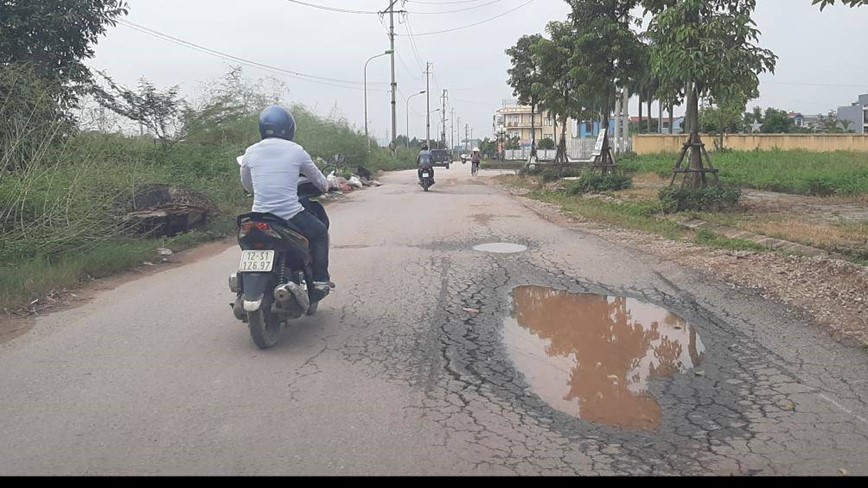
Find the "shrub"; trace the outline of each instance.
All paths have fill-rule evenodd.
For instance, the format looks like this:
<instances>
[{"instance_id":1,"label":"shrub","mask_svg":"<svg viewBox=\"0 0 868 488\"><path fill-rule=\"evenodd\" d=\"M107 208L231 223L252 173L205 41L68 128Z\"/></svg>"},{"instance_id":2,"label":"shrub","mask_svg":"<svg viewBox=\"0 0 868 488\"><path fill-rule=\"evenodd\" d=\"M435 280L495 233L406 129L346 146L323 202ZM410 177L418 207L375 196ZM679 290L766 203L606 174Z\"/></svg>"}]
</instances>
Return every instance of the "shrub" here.
<instances>
[{"instance_id":1,"label":"shrub","mask_svg":"<svg viewBox=\"0 0 868 488\"><path fill-rule=\"evenodd\" d=\"M586 193L616 191L632 188L632 180L629 176L619 173L598 174L588 171L581 173L581 179L573 184L568 189L568 193L573 195Z\"/></svg>"}]
</instances>

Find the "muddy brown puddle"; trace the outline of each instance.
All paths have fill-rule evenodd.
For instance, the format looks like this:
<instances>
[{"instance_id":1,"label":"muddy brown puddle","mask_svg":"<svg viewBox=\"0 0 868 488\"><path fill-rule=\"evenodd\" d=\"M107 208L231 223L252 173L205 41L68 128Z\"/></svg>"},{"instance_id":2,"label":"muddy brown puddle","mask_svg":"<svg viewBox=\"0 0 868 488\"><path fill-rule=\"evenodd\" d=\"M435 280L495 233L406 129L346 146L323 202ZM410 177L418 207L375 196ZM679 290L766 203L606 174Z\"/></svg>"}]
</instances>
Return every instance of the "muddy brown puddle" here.
<instances>
[{"instance_id":1,"label":"muddy brown puddle","mask_svg":"<svg viewBox=\"0 0 868 488\"><path fill-rule=\"evenodd\" d=\"M700 366L705 349L695 329L682 318L660 307L629 298L574 294L543 287L523 286L513 290L513 313L504 326L504 340L511 358L536 393L553 408L587 421L633 431L657 431L662 419L662 407L647 391L649 382L659 378L669 378Z\"/></svg>"}]
</instances>

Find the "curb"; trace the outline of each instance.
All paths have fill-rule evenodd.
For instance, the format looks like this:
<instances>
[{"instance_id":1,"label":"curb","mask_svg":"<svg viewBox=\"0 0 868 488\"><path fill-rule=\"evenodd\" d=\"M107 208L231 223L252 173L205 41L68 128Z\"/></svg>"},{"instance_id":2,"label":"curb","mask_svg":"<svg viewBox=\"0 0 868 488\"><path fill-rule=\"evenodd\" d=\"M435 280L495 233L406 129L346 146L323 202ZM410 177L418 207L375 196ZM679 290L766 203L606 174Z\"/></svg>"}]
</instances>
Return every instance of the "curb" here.
<instances>
[{"instance_id":1,"label":"curb","mask_svg":"<svg viewBox=\"0 0 868 488\"><path fill-rule=\"evenodd\" d=\"M733 239L747 240L774 250L783 251L809 256L824 256L829 254L826 251L816 248L793 242L744 231L721 225L715 224L699 219L687 217L688 218L669 217L668 220L672 221L683 227L695 230L707 230L724 236Z\"/></svg>"}]
</instances>

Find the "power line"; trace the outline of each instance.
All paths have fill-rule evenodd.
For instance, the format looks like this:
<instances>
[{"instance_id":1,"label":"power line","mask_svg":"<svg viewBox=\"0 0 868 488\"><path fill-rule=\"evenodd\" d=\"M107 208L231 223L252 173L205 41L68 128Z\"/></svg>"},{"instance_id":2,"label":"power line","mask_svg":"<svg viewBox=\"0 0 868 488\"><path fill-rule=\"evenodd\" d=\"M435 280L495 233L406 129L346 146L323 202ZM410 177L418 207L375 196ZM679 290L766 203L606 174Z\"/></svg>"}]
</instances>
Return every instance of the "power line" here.
<instances>
[{"instance_id":1,"label":"power line","mask_svg":"<svg viewBox=\"0 0 868 488\"><path fill-rule=\"evenodd\" d=\"M116 22L126 27L159 39L170 42L213 56L273 72L290 76L305 81L315 82L335 87L362 90L361 83L354 81L343 80L317 76L280 68L263 63L239 57L184 40L126 20L121 19ZM385 83L371 83L378 85L385 85ZM355 86L345 86L347 85L357 85Z\"/></svg>"},{"instance_id":2,"label":"power line","mask_svg":"<svg viewBox=\"0 0 868 488\"><path fill-rule=\"evenodd\" d=\"M409 17L405 13L404 18L405 29L407 32L408 36L416 61L419 66L423 71L427 70L424 62L413 35L412 29L409 22Z\"/></svg>"},{"instance_id":3,"label":"power line","mask_svg":"<svg viewBox=\"0 0 868 488\"><path fill-rule=\"evenodd\" d=\"M460 88L462 87L456 88L450 88L450 91L489 91L491 90L491 86L486 86L488 87L482 87L466 88L468 87Z\"/></svg>"},{"instance_id":4,"label":"power line","mask_svg":"<svg viewBox=\"0 0 868 488\"><path fill-rule=\"evenodd\" d=\"M414 73L408 66L404 59L400 54L401 53L396 52L397 56L405 70L409 75L418 81L420 81L423 79L421 77L414 74Z\"/></svg>"},{"instance_id":5,"label":"power line","mask_svg":"<svg viewBox=\"0 0 868 488\"><path fill-rule=\"evenodd\" d=\"M439 80L437 77L436 72L432 72L433 80L434 78L434 83L438 90L438 91L443 89L445 87L441 84L440 84Z\"/></svg>"},{"instance_id":6,"label":"power line","mask_svg":"<svg viewBox=\"0 0 868 488\"><path fill-rule=\"evenodd\" d=\"M407 105L411 112L412 112L419 117L423 117L424 115L416 111L413 107L408 104ZM408 99L399 88L399 93L400 93L405 102L405 104L407 103Z\"/></svg>"},{"instance_id":7,"label":"power line","mask_svg":"<svg viewBox=\"0 0 868 488\"><path fill-rule=\"evenodd\" d=\"M375 11L356 10L350 9L345 9L313 4L304 2L297 0L287 0L288 2L323 10L343 13L358 14L379 14L379 12Z\"/></svg>"},{"instance_id":8,"label":"power line","mask_svg":"<svg viewBox=\"0 0 868 488\"><path fill-rule=\"evenodd\" d=\"M424 12L410 11L407 13L426 15L438 15L455 13L467 11L476 9L497 3L498 3L504 0L491 0L486 3L469 7L462 8L453 10L436 12Z\"/></svg>"},{"instance_id":9,"label":"power line","mask_svg":"<svg viewBox=\"0 0 868 488\"><path fill-rule=\"evenodd\" d=\"M426 4L431 5L443 5L458 4L462 4L475 3L484 0L472 0L454 1L432 2L421 1L413 0L407 0L408 3Z\"/></svg>"},{"instance_id":10,"label":"power line","mask_svg":"<svg viewBox=\"0 0 868 488\"><path fill-rule=\"evenodd\" d=\"M457 99L453 98L452 100L456 102L466 103L478 105L495 106L497 105L486 102L477 101L469 100Z\"/></svg>"},{"instance_id":11,"label":"power line","mask_svg":"<svg viewBox=\"0 0 868 488\"><path fill-rule=\"evenodd\" d=\"M416 33L415 37L434 35L452 32L465 29L486 23L495 20L518 10L532 3L537 0L528 0L528 1L514 8L492 17L475 23L463 26L445 30L421 33Z\"/></svg>"}]
</instances>

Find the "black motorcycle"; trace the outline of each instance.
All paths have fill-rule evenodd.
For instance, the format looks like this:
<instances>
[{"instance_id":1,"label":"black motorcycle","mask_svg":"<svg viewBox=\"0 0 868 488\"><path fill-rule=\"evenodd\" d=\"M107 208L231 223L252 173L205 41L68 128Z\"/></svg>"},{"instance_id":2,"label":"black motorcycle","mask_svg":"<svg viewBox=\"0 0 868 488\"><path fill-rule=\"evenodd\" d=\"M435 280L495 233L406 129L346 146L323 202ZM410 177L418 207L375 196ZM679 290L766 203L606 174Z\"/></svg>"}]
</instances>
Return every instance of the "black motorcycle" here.
<instances>
[{"instance_id":1,"label":"black motorcycle","mask_svg":"<svg viewBox=\"0 0 868 488\"><path fill-rule=\"evenodd\" d=\"M425 163L420 166L419 172L419 183L422 187L425 192L429 191L429 188L434 184L433 173L433 166L429 163Z\"/></svg>"},{"instance_id":2,"label":"black motorcycle","mask_svg":"<svg viewBox=\"0 0 868 488\"><path fill-rule=\"evenodd\" d=\"M238 239L242 254L238 272L231 275L229 281L230 290L236 294L236 299L231 305L236 318L247 324L254 342L259 349L268 349L277 343L281 329L288 321L315 314L319 303L328 293L313 289L312 261L308 241L290 222L270 213L247 213L237 217ZM310 182L299 185L299 199L303 206L328 226L329 222L321 203L312 199L322 194Z\"/></svg>"}]
</instances>

